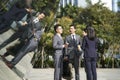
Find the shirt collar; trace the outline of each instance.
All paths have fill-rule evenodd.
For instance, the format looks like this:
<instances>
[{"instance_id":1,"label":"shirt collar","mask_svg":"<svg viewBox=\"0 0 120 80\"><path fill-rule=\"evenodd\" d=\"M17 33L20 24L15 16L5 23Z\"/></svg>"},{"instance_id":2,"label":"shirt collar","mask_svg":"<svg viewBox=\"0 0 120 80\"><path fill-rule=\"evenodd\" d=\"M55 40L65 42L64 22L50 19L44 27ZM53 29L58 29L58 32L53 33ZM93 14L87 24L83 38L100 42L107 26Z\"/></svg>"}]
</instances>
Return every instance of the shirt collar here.
<instances>
[{"instance_id":1,"label":"shirt collar","mask_svg":"<svg viewBox=\"0 0 120 80\"><path fill-rule=\"evenodd\" d=\"M58 36L61 37L61 34L57 33Z\"/></svg>"},{"instance_id":2,"label":"shirt collar","mask_svg":"<svg viewBox=\"0 0 120 80\"><path fill-rule=\"evenodd\" d=\"M71 37L73 40L73 35L75 40L76 38L76 34L74 32L72 35L71 33Z\"/></svg>"},{"instance_id":3,"label":"shirt collar","mask_svg":"<svg viewBox=\"0 0 120 80\"><path fill-rule=\"evenodd\" d=\"M75 36L77 34L74 33L70 35L73 36L74 35Z\"/></svg>"}]
</instances>

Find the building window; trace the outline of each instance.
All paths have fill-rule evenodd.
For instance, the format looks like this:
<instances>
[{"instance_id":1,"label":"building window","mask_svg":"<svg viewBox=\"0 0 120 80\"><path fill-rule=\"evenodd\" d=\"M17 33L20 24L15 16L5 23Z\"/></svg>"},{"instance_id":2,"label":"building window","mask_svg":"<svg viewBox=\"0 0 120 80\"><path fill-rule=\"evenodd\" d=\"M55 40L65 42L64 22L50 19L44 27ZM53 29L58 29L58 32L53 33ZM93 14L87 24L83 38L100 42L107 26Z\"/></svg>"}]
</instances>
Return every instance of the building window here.
<instances>
[{"instance_id":1,"label":"building window","mask_svg":"<svg viewBox=\"0 0 120 80\"><path fill-rule=\"evenodd\" d=\"M118 11L120 11L120 0L118 0L117 7L118 5Z\"/></svg>"},{"instance_id":2,"label":"building window","mask_svg":"<svg viewBox=\"0 0 120 80\"><path fill-rule=\"evenodd\" d=\"M70 1L70 4L72 4L72 0L68 0Z\"/></svg>"},{"instance_id":3,"label":"building window","mask_svg":"<svg viewBox=\"0 0 120 80\"><path fill-rule=\"evenodd\" d=\"M64 4L67 5L67 0L64 0Z\"/></svg>"},{"instance_id":4,"label":"building window","mask_svg":"<svg viewBox=\"0 0 120 80\"><path fill-rule=\"evenodd\" d=\"M63 0L60 0L60 5L63 6Z\"/></svg>"},{"instance_id":5,"label":"building window","mask_svg":"<svg viewBox=\"0 0 120 80\"><path fill-rule=\"evenodd\" d=\"M74 6L78 6L79 5L78 1L80 0L60 0L60 4L62 7L66 7L65 6L70 4L70 5Z\"/></svg>"},{"instance_id":6,"label":"building window","mask_svg":"<svg viewBox=\"0 0 120 80\"><path fill-rule=\"evenodd\" d=\"M118 7L120 7L120 1L118 1L117 5L118 3Z\"/></svg>"},{"instance_id":7,"label":"building window","mask_svg":"<svg viewBox=\"0 0 120 80\"><path fill-rule=\"evenodd\" d=\"M78 0L74 0L74 5L77 6L78 6Z\"/></svg>"}]
</instances>

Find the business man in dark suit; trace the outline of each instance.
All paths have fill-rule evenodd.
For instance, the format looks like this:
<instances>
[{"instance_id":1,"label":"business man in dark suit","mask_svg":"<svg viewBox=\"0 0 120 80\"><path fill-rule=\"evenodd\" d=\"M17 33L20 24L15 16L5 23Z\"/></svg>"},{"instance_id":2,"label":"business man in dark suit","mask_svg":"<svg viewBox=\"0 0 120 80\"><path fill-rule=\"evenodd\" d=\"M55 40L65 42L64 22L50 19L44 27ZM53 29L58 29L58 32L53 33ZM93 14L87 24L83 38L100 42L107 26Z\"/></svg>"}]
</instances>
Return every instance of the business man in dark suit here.
<instances>
[{"instance_id":1,"label":"business man in dark suit","mask_svg":"<svg viewBox=\"0 0 120 80\"><path fill-rule=\"evenodd\" d=\"M94 28L90 27L88 27L87 30L87 34L88 35L84 36L82 44L82 48L84 52L84 58L85 68L87 79L88 80L97 80L96 64L97 60L97 51L96 53L97 49L97 45L99 41L98 40L95 35L95 31Z\"/></svg>"},{"instance_id":2,"label":"business man in dark suit","mask_svg":"<svg viewBox=\"0 0 120 80\"><path fill-rule=\"evenodd\" d=\"M7 66L12 69L28 52L30 52L34 51L37 47L40 40L43 32L44 32L44 28L42 31L41 29L41 25L39 21L40 20L44 18L45 17L45 13L41 12L43 13L41 13L36 17L32 18L32 22L31 20L29 24L28 22L29 29L28 27L28 35L26 36L28 39L28 40L25 45L21 48L17 54L10 62L8 60L6 63ZM31 25L32 23L33 25L34 26Z\"/></svg>"},{"instance_id":3,"label":"business man in dark suit","mask_svg":"<svg viewBox=\"0 0 120 80\"><path fill-rule=\"evenodd\" d=\"M15 26L16 28L15 32L6 40L1 44L0 45L0 50L9 44L17 39L20 39L21 40L24 32L28 29L26 29L27 27L26 28L27 23L26 22L23 22L26 21L27 19L27 14L28 16L27 12L26 14L23 18L22 20L21 20L17 22L19 24ZM23 21L23 19L25 20Z\"/></svg>"},{"instance_id":4,"label":"business man in dark suit","mask_svg":"<svg viewBox=\"0 0 120 80\"><path fill-rule=\"evenodd\" d=\"M13 4L13 7L7 12L3 15L2 16L1 20L2 19L0 26L0 34L1 34L9 30L15 22L19 21L29 12L25 9L29 7L27 5L24 1L24 3L21 2L25 0L23 0L22 1L18 1L17 4L16 2L14 6Z\"/></svg>"},{"instance_id":5,"label":"business man in dark suit","mask_svg":"<svg viewBox=\"0 0 120 80\"><path fill-rule=\"evenodd\" d=\"M67 36L65 42L67 45L68 43L67 51L66 55L68 55L69 65L71 72L71 78L68 80L71 80L73 76L72 71L72 66L74 66L75 72L75 80L80 80L79 77L80 76L79 73L79 59L81 54L81 50L80 46L81 42L80 36L75 33L76 29L77 28L73 25L70 25L70 35Z\"/></svg>"},{"instance_id":6,"label":"business man in dark suit","mask_svg":"<svg viewBox=\"0 0 120 80\"><path fill-rule=\"evenodd\" d=\"M14 27L14 31L15 31L10 37L1 44L0 45L0 50L9 44L17 39L18 39L16 43L6 48L6 52L2 55L0 55L3 59L4 60L6 60L6 58L4 58L10 55L11 55L15 56L17 52L26 42L25 38L23 37L28 34L25 33L28 28L26 25L28 24L25 22L28 18L28 15L30 14L27 14L31 12L29 8L28 10L26 7L26 9L28 13L26 13L26 14L21 20L17 22L16 26Z\"/></svg>"},{"instance_id":7,"label":"business man in dark suit","mask_svg":"<svg viewBox=\"0 0 120 80\"><path fill-rule=\"evenodd\" d=\"M54 73L54 80L62 80L62 72L63 58L63 48L67 45L64 45L64 42L61 35L63 31L62 28L62 26L58 24L54 26L54 30L56 33L53 38L53 48L55 49L54 58L54 64L55 68Z\"/></svg>"}]
</instances>

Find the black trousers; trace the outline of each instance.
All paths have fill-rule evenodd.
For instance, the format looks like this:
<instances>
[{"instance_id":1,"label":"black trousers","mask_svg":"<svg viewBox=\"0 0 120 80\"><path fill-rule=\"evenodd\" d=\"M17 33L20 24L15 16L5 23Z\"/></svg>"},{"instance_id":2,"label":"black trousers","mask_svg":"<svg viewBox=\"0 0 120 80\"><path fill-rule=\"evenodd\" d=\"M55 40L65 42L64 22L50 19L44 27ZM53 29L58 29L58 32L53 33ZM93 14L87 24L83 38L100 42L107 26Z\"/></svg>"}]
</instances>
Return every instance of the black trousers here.
<instances>
[{"instance_id":1,"label":"black trousers","mask_svg":"<svg viewBox=\"0 0 120 80\"><path fill-rule=\"evenodd\" d=\"M84 58L85 65L85 69L87 77L87 80L97 80L97 76L96 67L96 63L97 59L95 58Z\"/></svg>"},{"instance_id":2,"label":"black trousers","mask_svg":"<svg viewBox=\"0 0 120 80\"><path fill-rule=\"evenodd\" d=\"M11 28L10 26L12 23L12 21L4 21L4 22L0 24L0 34L1 34L7 31Z\"/></svg>"}]
</instances>

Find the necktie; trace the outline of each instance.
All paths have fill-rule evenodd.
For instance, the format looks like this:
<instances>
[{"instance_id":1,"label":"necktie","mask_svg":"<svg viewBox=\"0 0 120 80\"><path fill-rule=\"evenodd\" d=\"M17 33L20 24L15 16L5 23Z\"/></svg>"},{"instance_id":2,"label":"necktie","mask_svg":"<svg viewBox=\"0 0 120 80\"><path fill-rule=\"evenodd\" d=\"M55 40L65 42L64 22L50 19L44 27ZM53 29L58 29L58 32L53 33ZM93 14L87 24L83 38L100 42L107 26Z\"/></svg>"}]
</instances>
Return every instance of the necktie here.
<instances>
[{"instance_id":1,"label":"necktie","mask_svg":"<svg viewBox=\"0 0 120 80\"><path fill-rule=\"evenodd\" d=\"M72 35L73 43L75 47L76 42L75 37L75 35Z\"/></svg>"},{"instance_id":2,"label":"necktie","mask_svg":"<svg viewBox=\"0 0 120 80\"><path fill-rule=\"evenodd\" d=\"M72 35L72 38L74 42L75 40L75 35Z\"/></svg>"}]
</instances>

